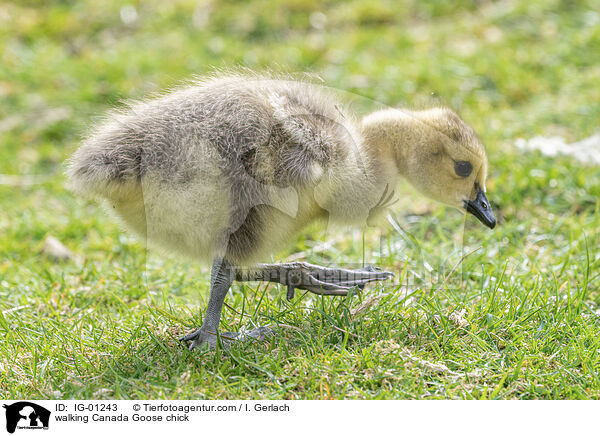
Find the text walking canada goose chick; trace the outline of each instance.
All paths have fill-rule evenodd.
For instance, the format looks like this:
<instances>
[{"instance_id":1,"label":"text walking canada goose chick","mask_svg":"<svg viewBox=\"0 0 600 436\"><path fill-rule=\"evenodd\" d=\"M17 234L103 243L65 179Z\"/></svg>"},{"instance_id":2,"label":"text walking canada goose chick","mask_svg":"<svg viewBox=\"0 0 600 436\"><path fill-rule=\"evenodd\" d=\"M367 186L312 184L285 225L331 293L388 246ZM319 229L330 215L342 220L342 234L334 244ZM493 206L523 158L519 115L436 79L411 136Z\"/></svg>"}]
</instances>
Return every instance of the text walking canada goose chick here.
<instances>
[{"instance_id":1,"label":"text walking canada goose chick","mask_svg":"<svg viewBox=\"0 0 600 436\"><path fill-rule=\"evenodd\" d=\"M285 246L308 223L319 220L346 225L362 225L386 208L399 176L404 177L426 196L470 212L491 229L496 222L485 192L487 161L485 150L474 131L449 109L439 108L417 111L389 109L372 113L361 120L344 111L342 105L323 87L302 81L239 74L208 78L155 99L139 102L108 115L70 159L68 172L73 188L81 194L102 198L130 230L153 246L212 263L210 297L203 325L196 331L183 337L193 349L207 344L214 348L224 299L233 281L256 280L286 284L291 299L295 288L327 295L346 295L350 290L394 275L371 267L357 270L327 268L300 262L275 265L254 263ZM243 335L261 339L272 332L262 326ZM235 333L219 333L223 339L243 338Z\"/></svg>"}]
</instances>

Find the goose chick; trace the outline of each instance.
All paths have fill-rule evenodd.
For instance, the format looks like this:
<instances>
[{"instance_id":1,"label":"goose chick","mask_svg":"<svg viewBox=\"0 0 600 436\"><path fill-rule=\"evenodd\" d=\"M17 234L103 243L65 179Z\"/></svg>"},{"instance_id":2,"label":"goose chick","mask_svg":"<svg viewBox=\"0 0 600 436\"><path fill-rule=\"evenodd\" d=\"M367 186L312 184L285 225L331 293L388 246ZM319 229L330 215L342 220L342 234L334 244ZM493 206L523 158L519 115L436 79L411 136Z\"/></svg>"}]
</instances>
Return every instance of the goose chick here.
<instances>
[{"instance_id":1,"label":"goose chick","mask_svg":"<svg viewBox=\"0 0 600 436\"><path fill-rule=\"evenodd\" d=\"M233 281L260 280L285 284L291 299L296 288L327 295L346 295L351 289L392 277L392 273L370 268L355 270L327 268L300 262L270 265L255 262L285 246L303 227L316 220L361 225L386 209L399 176L404 177L427 196L471 213L492 229L496 222L485 192L487 161L484 147L472 129L449 109L437 108L422 111L386 110L372 113L361 120L341 109L342 105L324 88L310 83L257 75L231 75L206 79L155 99L130 104L125 110L112 112L94 129L69 161L68 173L73 189L81 194L101 198L130 230L150 245L212 263L210 297L202 327L181 339L190 342L190 347L215 346L224 299ZM272 333L262 326L244 335L261 339ZM222 339L239 339L243 336L235 333L219 333Z\"/></svg>"}]
</instances>

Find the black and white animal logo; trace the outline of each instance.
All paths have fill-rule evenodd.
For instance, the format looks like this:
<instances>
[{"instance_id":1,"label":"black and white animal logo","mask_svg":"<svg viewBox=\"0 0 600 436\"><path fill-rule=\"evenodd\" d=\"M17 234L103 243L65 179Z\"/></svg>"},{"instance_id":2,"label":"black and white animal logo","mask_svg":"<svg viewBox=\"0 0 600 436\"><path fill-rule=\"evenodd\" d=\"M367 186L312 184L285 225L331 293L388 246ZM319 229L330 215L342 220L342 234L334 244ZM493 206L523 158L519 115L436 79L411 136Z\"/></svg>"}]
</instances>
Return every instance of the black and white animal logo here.
<instances>
[{"instance_id":1,"label":"black and white animal logo","mask_svg":"<svg viewBox=\"0 0 600 436\"><path fill-rule=\"evenodd\" d=\"M34 403L25 401L21 401L8 405L2 405L6 410L6 428L9 433L14 433L17 428L22 429L48 429L51 412L45 408Z\"/></svg>"}]
</instances>

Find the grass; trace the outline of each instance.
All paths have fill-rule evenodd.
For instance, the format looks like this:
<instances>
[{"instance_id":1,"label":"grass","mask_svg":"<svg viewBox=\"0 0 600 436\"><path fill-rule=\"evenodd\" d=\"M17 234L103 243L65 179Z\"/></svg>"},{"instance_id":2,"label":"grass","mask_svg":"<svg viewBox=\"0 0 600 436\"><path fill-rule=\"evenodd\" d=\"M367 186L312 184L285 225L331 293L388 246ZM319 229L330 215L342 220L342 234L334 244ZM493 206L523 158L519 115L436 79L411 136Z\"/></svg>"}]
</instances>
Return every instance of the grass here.
<instances>
[{"instance_id":1,"label":"grass","mask_svg":"<svg viewBox=\"0 0 600 436\"><path fill-rule=\"evenodd\" d=\"M417 2L307 1L194 2L84 2L27 0L0 4L0 175L0 364L0 396L4 398L221 398L381 398L591 399L600 397L600 212L599 168L583 165L567 157L548 158L538 153L522 153L513 146L515 138L557 134L575 141L599 132L600 103L600 17L592 1ZM489 196L501 221L493 232L449 209L424 202L407 189L403 207L393 211L392 226L328 233L310 227L276 261L300 252L305 261L328 264L375 263L396 272L398 280L346 299L299 294L289 303L283 288L234 285L221 323L224 331L278 323L278 336L269 344L240 344L227 351L188 352L175 338L200 324L208 296L208 270L203 266L146 252L140 244L121 232L97 205L73 197L66 189L62 163L76 148L82 135L97 116L124 98L140 97L216 67L243 65L256 69L272 67L274 59L283 70L317 72L329 85L387 105L420 106L440 102L453 106L480 133L490 157ZM43 242L48 234L57 238L76 254L73 260L58 263L43 253Z\"/></svg>"}]
</instances>

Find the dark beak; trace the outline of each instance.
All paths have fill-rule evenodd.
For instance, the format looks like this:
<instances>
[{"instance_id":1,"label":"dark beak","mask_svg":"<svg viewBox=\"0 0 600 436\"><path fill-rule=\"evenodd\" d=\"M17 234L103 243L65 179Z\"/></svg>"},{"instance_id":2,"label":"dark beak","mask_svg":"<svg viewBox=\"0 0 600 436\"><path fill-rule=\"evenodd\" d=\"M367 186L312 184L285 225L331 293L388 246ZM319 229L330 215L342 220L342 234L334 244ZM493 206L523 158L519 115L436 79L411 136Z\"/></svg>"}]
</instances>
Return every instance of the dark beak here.
<instances>
[{"instance_id":1,"label":"dark beak","mask_svg":"<svg viewBox=\"0 0 600 436\"><path fill-rule=\"evenodd\" d=\"M483 190L479 187L477 187L476 197L475 200L464 201L464 206L466 210L477 218L484 224L492 230L496 225L496 219L493 212L490 204Z\"/></svg>"}]
</instances>

